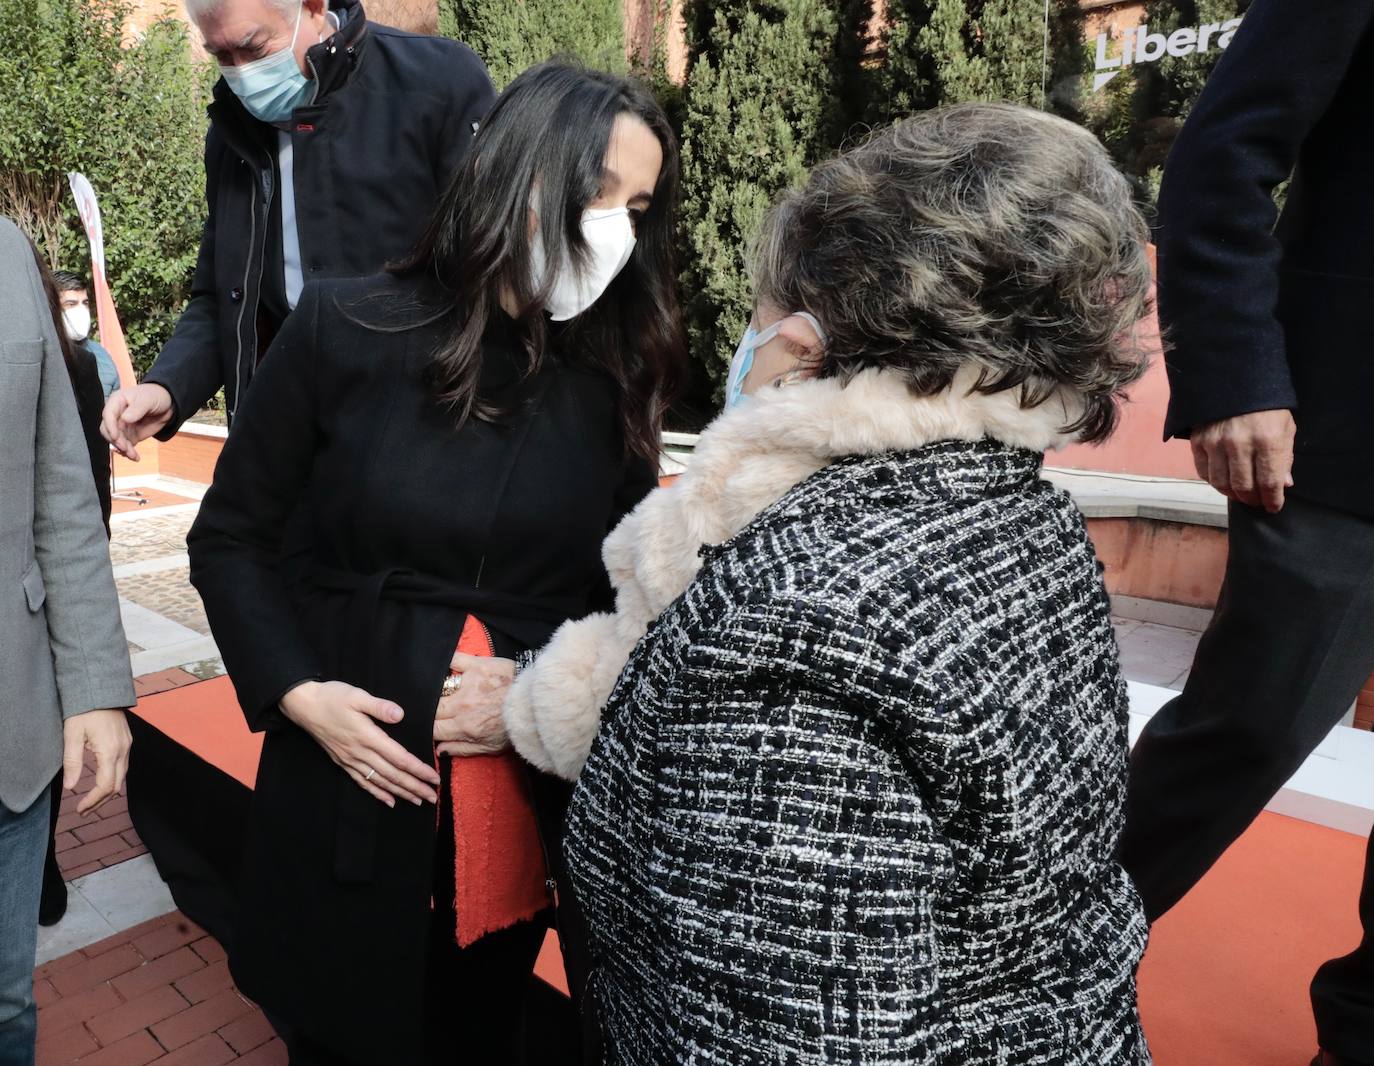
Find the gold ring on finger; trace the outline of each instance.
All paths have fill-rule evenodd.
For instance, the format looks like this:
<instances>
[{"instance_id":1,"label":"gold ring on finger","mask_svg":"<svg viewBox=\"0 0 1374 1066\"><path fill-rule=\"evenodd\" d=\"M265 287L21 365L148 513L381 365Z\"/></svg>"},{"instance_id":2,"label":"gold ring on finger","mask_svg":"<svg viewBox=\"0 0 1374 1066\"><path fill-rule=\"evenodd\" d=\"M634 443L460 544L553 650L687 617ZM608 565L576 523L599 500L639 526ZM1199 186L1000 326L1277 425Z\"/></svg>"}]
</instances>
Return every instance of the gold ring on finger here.
<instances>
[{"instance_id":1,"label":"gold ring on finger","mask_svg":"<svg viewBox=\"0 0 1374 1066\"><path fill-rule=\"evenodd\" d=\"M454 695L460 690L463 679L463 674L459 673L455 673L449 675L443 682L441 690L443 696L448 697Z\"/></svg>"}]
</instances>

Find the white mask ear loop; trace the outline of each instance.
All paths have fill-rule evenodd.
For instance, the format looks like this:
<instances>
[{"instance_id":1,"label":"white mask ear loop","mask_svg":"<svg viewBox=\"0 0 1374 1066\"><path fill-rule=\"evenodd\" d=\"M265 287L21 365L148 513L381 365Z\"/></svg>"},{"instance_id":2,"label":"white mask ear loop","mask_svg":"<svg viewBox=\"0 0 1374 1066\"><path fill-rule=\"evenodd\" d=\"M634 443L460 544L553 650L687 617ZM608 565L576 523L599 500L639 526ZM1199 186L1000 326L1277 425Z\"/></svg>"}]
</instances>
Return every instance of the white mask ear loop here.
<instances>
[{"instance_id":1,"label":"white mask ear loop","mask_svg":"<svg viewBox=\"0 0 1374 1066\"><path fill-rule=\"evenodd\" d=\"M787 318L798 317L810 324L817 336L820 347L824 347L826 334L818 319L809 312L797 311L786 316L758 335L753 344L754 349L779 336L783 324ZM769 384L774 388L783 388L801 383L808 379L805 361L799 361L798 365L780 375Z\"/></svg>"},{"instance_id":2,"label":"white mask ear loop","mask_svg":"<svg viewBox=\"0 0 1374 1066\"><path fill-rule=\"evenodd\" d=\"M816 332L820 345L824 347L826 340L826 332L817 318L809 312L803 311L798 311L787 317L798 317L808 322Z\"/></svg>"}]
</instances>

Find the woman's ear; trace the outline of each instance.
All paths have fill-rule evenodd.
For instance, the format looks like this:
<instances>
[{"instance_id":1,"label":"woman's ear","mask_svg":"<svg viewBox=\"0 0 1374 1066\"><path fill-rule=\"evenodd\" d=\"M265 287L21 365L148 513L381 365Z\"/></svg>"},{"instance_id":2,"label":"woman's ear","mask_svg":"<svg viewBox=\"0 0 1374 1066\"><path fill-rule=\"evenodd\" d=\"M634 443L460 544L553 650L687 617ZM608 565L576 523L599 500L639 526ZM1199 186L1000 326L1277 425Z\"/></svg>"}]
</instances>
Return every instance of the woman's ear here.
<instances>
[{"instance_id":1,"label":"woman's ear","mask_svg":"<svg viewBox=\"0 0 1374 1066\"><path fill-rule=\"evenodd\" d=\"M805 318L797 314L793 314L784 319L779 326L779 335L799 357L799 361L809 364L813 364L819 361L823 350L823 343L814 326Z\"/></svg>"}]
</instances>

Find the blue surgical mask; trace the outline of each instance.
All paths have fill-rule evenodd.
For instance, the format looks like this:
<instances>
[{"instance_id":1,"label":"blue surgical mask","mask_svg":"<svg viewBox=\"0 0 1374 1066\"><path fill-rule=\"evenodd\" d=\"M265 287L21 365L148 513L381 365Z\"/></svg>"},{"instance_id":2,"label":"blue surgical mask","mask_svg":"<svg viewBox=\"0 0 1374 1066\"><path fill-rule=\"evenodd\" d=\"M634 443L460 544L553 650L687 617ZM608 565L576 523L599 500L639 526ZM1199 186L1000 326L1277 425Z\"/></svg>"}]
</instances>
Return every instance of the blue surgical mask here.
<instances>
[{"instance_id":1,"label":"blue surgical mask","mask_svg":"<svg viewBox=\"0 0 1374 1066\"><path fill-rule=\"evenodd\" d=\"M725 409L733 408L744 399L743 386L753 366L755 351L778 336L784 321L790 317L800 317L809 322L823 343L825 334L818 320L808 312L794 312L761 331L750 325L739 344L733 358L725 392Z\"/></svg>"},{"instance_id":2,"label":"blue surgical mask","mask_svg":"<svg viewBox=\"0 0 1374 1066\"><path fill-rule=\"evenodd\" d=\"M229 87L252 115L264 122L275 123L287 120L296 108L308 102L315 89L314 83L303 74L293 51L304 8L298 12L290 43L280 50L259 60L238 66L220 66L220 71Z\"/></svg>"}]
</instances>

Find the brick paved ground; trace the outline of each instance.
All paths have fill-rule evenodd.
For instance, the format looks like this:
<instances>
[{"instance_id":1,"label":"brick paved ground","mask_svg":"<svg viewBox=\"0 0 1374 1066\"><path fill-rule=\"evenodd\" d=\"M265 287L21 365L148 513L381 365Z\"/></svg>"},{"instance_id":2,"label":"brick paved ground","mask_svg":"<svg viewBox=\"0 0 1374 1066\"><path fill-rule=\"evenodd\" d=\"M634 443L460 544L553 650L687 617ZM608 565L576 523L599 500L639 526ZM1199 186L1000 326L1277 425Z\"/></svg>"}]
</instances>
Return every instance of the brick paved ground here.
<instances>
[{"instance_id":1,"label":"brick paved ground","mask_svg":"<svg viewBox=\"0 0 1374 1066\"><path fill-rule=\"evenodd\" d=\"M39 1006L37 1066L147 1066L224 1066L286 1066L287 1053L260 1010L234 989L221 945L179 912L172 912L50 962L35 971L35 997ZM74 793L64 797L57 832L58 860L67 881L146 853L129 820L126 798L117 797L86 817L75 814L76 803L94 784L93 766L88 762ZM136 679L140 697L194 683L202 679L178 667ZM208 671L210 664L195 664Z\"/></svg>"},{"instance_id":2,"label":"brick paved ground","mask_svg":"<svg viewBox=\"0 0 1374 1066\"><path fill-rule=\"evenodd\" d=\"M112 510L114 514L121 514L139 510L195 502L190 498L147 486L126 490L123 486L123 479L117 479L116 486L118 497L112 500Z\"/></svg>"},{"instance_id":3,"label":"brick paved ground","mask_svg":"<svg viewBox=\"0 0 1374 1066\"><path fill-rule=\"evenodd\" d=\"M210 631L200 596L189 582L189 567L181 567L121 578L116 583L120 596L203 635L209 635ZM140 523L130 523L136 528Z\"/></svg>"},{"instance_id":4,"label":"brick paved ground","mask_svg":"<svg viewBox=\"0 0 1374 1066\"><path fill-rule=\"evenodd\" d=\"M58 864L66 881L70 881L146 853L129 819L127 799L121 795L109 800L96 811L83 816L75 812L80 799L92 788L95 779L93 758L88 755L86 764L74 793L64 794L56 827L56 845Z\"/></svg>"},{"instance_id":5,"label":"brick paved ground","mask_svg":"<svg viewBox=\"0 0 1374 1066\"><path fill-rule=\"evenodd\" d=\"M154 512L114 524L111 546L112 564L117 567L130 563L186 553L185 536L195 518L193 513L158 514Z\"/></svg>"},{"instance_id":6,"label":"brick paved ground","mask_svg":"<svg viewBox=\"0 0 1374 1066\"><path fill-rule=\"evenodd\" d=\"M38 1066L63 1066L78 1062L85 1066L221 1066L232 1061L240 1066L286 1066L286 1051L259 1010L232 987L222 946L177 912L143 924L40 967L35 973L35 994L39 1009Z\"/></svg>"},{"instance_id":7,"label":"brick paved ground","mask_svg":"<svg viewBox=\"0 0 1374 1066\"><path fill-rule=\"evenodd\" d=\"M89 757L74 794L63 796L56 839L59 865L68 881L147 853L130 824L126 798L117 796L95 812L80 817L75 808L94 783L94 766ZM148 561L185 552L185 535L195 517L192 513L158 514L154 511L138 518L114 523L111 545L111 558L115 566ZM185 566L122 579L118 583L120 595L201 634L209 634L200 600L188 581ZM215 661L193 664L194 673L176 667L136 678L135 685L139 698L161 692L223 672L221 664ZM145 486L142 491L149 500L149 508L195 502L184 497ZM129 641L130 654L145 650ZM117 509L127 511L137 505L125 502Z\"/></svg>"}]
</instances>

